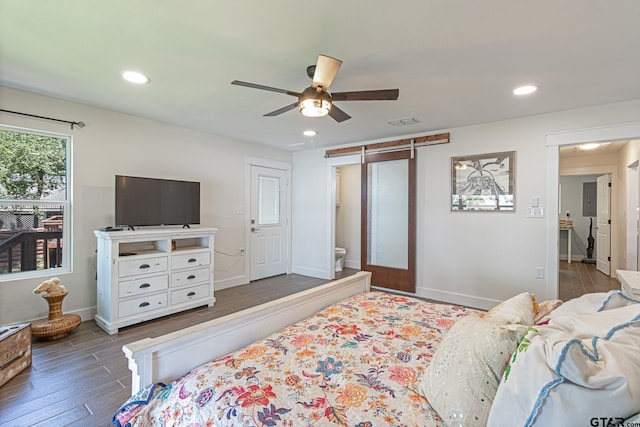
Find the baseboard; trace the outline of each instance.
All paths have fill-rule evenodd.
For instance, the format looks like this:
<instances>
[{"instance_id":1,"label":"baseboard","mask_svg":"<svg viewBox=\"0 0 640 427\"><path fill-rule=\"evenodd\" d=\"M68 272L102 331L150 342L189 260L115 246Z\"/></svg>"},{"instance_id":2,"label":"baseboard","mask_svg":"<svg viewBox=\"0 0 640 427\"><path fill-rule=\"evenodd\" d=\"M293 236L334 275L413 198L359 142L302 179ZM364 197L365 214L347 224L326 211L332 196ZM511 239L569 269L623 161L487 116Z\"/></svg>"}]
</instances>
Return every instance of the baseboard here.
<instances>
[{"instance_id":1,"label":"baseboard","mask_svg":"<svg viewBox=\"0 0 640 427\"><path fill-rule=\"evenodd\" d=\"M327 280L331 280L331 273L324 270L314 269L296 266L292 266L292 271L293 273L311 277L323 279Z\"/></svg>"},{"instance_id":2,"label":"baseboard","mask_svg":"<svg viewBox=\"0 0 640 427\"><path fill-rule=\"evenodd\" d=\"M97 306L90 307L76 310L63 310L63 314L75 314L80 316L82 321L93 320L97 312ZM44 316L37 318L18 323L32 323L38 320L42 320L42 319L47 317L46 313Z\"/></svg>"},{"instance_id":3,"label":"baseboard","mask_svg":"<svg viewBox=\"0 0 640 427\"><path fill-rule=\"evenodd\" d=\"M235 277L214 282L214 291L221 290L238 286L244 285L249 283L248 277L244 275L240 276Z\"/></svg>"},{"instance_id":4,"label":"baseboard","mask_svg":"<svg viewBox=\"0 0 640 427\"><path fill-rule=\"evenodd\" d=\"M572 254L571 261L574 262L580 262L587 256L580 254ZM568 258L567 254L559 254L559 260L563 261L567 261L569 259Z\"/></svg>"},{"instance_id":5,"label":"baseboard","mask_svg":"<svg viewBox=\"0 0 640 427\"><path fill-rule=\"evenodd\" d=\"M487 310L501 302L501 301L464 294L444 291L427 288L417 288L416 295L421 297L443 302Z\"/></svg>"},{"instance_id":6,"label":"baseboard","mask_svg":"<svg viewBox=\"0 0 640 427\"><path fill-rule=\"evenodd\" d=\"M347 260L349 259L345 260L345 267L359 270L361 269L361 262L358 260Z\"/></svg>"}]
</instances>

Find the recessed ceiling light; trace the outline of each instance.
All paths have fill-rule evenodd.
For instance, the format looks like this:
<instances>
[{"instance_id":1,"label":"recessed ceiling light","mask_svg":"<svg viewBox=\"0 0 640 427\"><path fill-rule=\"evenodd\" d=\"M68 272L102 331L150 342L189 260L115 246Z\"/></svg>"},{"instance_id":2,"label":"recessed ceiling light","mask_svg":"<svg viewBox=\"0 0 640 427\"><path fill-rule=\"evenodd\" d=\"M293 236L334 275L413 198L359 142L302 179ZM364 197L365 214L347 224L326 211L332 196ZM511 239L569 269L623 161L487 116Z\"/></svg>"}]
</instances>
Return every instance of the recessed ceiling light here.
<instances>
[{"instance_id":1,"label":"recessed ceiling light","mask_svg":"<svg viewBox=\"0 0 640 427\"><path fill-rule=\"evenodd\" d=\"M537 91L538 87L533 85L525 85L517 88L512 91L516 95L527 95Z\"/></svg>"},{"instance_id":2,"label":"recessed ceiling light","mask_svg":"<svg viewBox=\"0 0 640 427\"><path fill-rule=\"evenodd\" d=\"M309 137L318 135L317 134L317 132L313 130L305 130L303 133L304 135Z\"/></svg>"},{"instance_id":3,"label":"recessed ceiling light","mask_svg":"<svg viewBox=\"0 0 640 427\"><path fill-rule=\"evenodd\" d=\"M136 71L132 71L128 70L130 71L125 71L122 73L122 77L129 82L136 84L145 84L151 81L150 80L146 75Z\"/></svg>"}]
</instances>

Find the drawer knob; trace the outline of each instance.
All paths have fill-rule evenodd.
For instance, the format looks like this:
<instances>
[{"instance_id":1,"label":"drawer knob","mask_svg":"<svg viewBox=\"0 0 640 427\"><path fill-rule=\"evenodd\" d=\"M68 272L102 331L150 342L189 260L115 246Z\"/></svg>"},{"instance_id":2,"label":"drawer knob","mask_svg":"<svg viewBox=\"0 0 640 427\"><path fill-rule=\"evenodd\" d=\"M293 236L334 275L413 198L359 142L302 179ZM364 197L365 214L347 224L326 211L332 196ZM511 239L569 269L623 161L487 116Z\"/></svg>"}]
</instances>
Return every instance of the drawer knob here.
<instances>
[{"instance_id":1,"label":"drawer knob","mask_svg":"<svg viewBox=\"0 0 640 427\"><path fill-rule=\"evenodd\" d=\"M188 261L188 263L192 263L198 261L194 258L190 258Z\"/></svg>"},{"instance_id":2,"label":"drawer knob","mask_svg":"<svg viewBox=\"0 0 640 427\"><path fill-rule=\"evenodd\" d=\"M195 279L197 277L194 275L190 275L186 278L189 280Z\"/></svg>"},{"instance_id":3,"label":"drawer knob","mask_svg":"<svg viewBox=\"0 0 640 427\"><path fill-rule=\"evenodd\" d=\"M143 264L138 267L141 269L146 269L151 267L147 264Z\"/></svg>"},{"instance_id":4,"label":"drawer knob","mask_svg":"<svg viewBox=\"0 0 640 427\"><path fill-rule=\"evenodd\" d=\"M140 285L139 288L142 289L147 288L151 286L149 283L144 283Z\"/></svg>"},{"instance_id":5,"label":"drawer knob","mask_svg":"<svg viewBox=\"0 0 640 427\"><path fill-rule=\"evenodd\" d=\"M140 304L139 305L140 308L145 307L150 305L150 303L148 302L143 302Z\"/></svg>"},{"instance_id":6,"label":"drawer knob","mask_svg":"<svg viewBox=\"0 0 640 427\"><path fill-rule=\"evenodd\" d=\"M193 292L190 292L186 295L189 297L195 296L196 294L196 293L192 291Z\"/></svg>"}]
</instances>

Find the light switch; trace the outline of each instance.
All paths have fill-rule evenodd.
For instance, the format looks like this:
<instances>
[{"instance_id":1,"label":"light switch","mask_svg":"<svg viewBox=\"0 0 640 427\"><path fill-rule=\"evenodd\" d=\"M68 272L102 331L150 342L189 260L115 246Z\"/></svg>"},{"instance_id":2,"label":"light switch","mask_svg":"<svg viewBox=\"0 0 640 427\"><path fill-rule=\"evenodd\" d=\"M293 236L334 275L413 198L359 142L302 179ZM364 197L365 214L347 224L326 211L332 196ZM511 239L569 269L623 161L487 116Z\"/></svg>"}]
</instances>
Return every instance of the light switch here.
<instances>
[{"instance_id":1,"label":"light switch","mask_svg":"<svg viewBox=\"0 0 640 427\"><path fill-rule=\"evenodd\" d=\"M544 208L542 207L529 207L527 213L527 217L530 218L543 218L544 216Z\"/></svg>"}]
</instances>

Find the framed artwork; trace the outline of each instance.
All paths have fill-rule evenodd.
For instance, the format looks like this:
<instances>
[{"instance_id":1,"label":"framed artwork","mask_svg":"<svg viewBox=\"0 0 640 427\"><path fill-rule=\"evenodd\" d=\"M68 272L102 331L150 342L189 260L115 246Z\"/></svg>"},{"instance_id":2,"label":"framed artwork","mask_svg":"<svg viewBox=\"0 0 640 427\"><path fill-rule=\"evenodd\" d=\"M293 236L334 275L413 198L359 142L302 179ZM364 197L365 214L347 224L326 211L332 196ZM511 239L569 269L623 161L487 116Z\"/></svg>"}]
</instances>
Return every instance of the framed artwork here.
<instances>
[{"instance_id":1,"label":"framed artwork","mask_svg":"<svg viewBox=\"0 0 640 427\"><path fill-rule=\"evenodd\" d=\"M456 157L451 157L451 211L515 211L515 151Z\"/></svg>"}]
</instances>

